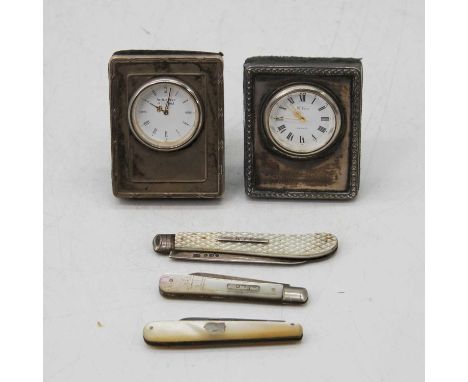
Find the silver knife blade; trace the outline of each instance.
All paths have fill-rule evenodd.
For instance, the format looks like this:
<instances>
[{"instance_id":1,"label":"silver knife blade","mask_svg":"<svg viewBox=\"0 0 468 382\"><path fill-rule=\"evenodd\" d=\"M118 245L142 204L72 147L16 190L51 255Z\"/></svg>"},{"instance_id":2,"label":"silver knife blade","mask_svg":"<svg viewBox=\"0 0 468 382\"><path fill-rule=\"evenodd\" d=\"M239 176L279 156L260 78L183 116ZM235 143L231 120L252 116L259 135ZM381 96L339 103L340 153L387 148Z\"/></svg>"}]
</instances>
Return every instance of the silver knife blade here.
<instances>
[{"instance_id":1,"label":"silver knife blade","mask_svg":"<svg viewBox=\"0 0 468 382\"><path fill-rule=\"evenodd\" d=\"M169 255L170 258L180 260L199 261L222 262L247 263L264 264L274 264L293 265L306 263L308 260L303 260L279 258L260 256L222 253L208 252L175 251L171 251Z\"/></svg>"}]
</instances>

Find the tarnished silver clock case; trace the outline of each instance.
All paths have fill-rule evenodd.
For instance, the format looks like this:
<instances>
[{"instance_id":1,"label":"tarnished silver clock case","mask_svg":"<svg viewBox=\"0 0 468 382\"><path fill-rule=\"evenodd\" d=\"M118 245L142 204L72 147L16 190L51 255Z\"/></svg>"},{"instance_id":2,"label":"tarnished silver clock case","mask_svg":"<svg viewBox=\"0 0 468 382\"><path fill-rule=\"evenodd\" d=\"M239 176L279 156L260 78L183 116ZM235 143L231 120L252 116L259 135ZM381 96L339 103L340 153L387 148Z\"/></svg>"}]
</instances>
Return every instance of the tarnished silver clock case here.
<instances>
[{"instance_id":1,"label":"tarnished silver clock case","mask_svg":"<svg viewBox=\"0 0 468 382\"><path fill-rule=\"evenodd\" d=\"M201 129L203 122L203 109L199 97L193 89L185 83L175 78L165 77L158 77L142 85L134 94L130 100L128 110L128 117L130 128L136 138L143 144L152 149L162 151L172 151L177 150L189 145L198 135ZM135 101L142 92L149 87L159 83L171 83L179 86L185 89L194 99L198 110L198 117L196 123L196 128L192 136L188 140L181 144L165 147L158 146L149 141L144 138L144 134L142 134L133 114L133 109Z\"/></svg>"},{"instance_id":2,"label":"tarnished silver clock case","mask_svg":"<svg viewBox=\"0 0 468 382\"><path fill-rule=\"evenodd\" d=\"M305 84L291 84L276 92L269 98L263 108L262 119L262 124L266 137L270 140L273 145L272 149L281 153L288 157L296 159L310 158L315 157L329 150L340 136L342 121L342 116L336 100L324 90L316 86ZM300 153L289 150L281 146L272 135L269 126L269 117L273 107L277 101L287 95L299 91L310 91L319 95L328 102L334 112L336 120L336 126L333 135L327 143L327 144L319 149L309 153Z\"/></svg>"},{"instance_id":3,"label":"tarnished silver clock case","mask_svg":"<svg viewBox=\"0 0 468 382\"><path fill-rule=\"evenodd\" d=\"M254 198L324 200L350 200L356 198L359 188L359 178L362 88L362 64L360 59L350 58L265 57L250 57L244 63L244 171L245 191L248 196ZM296 157L279 150L268 137L265 131L263 119L266 105L273 95L280 90L296 84L305 84L325 90L337 103L341 116L340 132L333 143L319 154L308 157Z\"/></svg>"},{"instance_id":4,"label":"tarnished silver clock case","mask_svg":"<svg viewBox=\"0 0 468 382\"><path fill-rule=\"evenodd\" d=\"M112 187L115 196L123 198L138 198L153 199L174 198L209 199L222 197L224 189L224 105L223 82L223 55L219 53L179 51L137 50L115 51L109 62L110 119L111 123ZM183 147L175 147L170 150L155 149L142 140L133 132L129 118L129 107L133 97L140 89L151 81L164 79L174 79L187 85L196 94L202 115L199 129L189 142L184 143Z\"/></svg>"}]
</instances>

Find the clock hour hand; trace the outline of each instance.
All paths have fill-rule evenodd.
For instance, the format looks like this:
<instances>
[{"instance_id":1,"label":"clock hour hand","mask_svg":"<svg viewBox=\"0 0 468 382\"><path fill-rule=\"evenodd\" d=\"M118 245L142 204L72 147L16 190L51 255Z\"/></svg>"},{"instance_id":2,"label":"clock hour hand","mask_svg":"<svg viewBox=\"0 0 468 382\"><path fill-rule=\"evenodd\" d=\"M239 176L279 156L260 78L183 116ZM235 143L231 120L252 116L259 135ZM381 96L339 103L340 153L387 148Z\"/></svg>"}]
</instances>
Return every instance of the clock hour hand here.
<instances>
[{"instance_id":1,"label":"clock hour hand","mask_svg":"<svg viewBox=\"0 0 468 382\"><path fill-rule=\"evenodd\" d=\"M159 108L159 107L150 102L146 99L143 100L148 103L157 109Z\"/></svg>"},{"instance_id":2,"label":"clock hour hand","mask_svg":"<svg viewBox=\"0 0 468 382\"><path fill-rule=\"evenodd\" d=\"M300 111L292 108L289 106L287 106L288 108L298 120L303 121L301 122L306 122L306 119Z\"/></svg>"},{"instance_id":3,"label":"clock hour hand","mask_svg":"<svg viewBox=\"0 0 468 382\"><path fill-rule=\"evenodd\" d=\"M145 98L144 101L148 103L154 107L155 107L156 111L159 112L164 112L163 108L161 107L163 106L159 106L155 105L147 100Z\"/></svg>"}]
</instances>

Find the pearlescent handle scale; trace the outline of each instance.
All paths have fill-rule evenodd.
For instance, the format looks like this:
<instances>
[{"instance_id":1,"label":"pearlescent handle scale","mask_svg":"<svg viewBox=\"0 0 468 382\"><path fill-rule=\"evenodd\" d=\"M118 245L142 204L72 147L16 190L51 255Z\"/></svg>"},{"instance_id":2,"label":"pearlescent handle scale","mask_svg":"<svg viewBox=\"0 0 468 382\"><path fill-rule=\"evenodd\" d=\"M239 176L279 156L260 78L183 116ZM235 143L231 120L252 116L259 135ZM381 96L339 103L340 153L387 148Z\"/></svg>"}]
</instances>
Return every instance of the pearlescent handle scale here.
<instances>
[{"instance_id":1,"label":"pearlescent handle scale","mask_svg":"<svg viewBox=\"0 0 468 382\"><path fill-rule=\"evenodd\" d=\"M251 233L243 232L238 233L228 232L210 232L200 233L189 232L174 234L162 234L156 235L153 241L154 250L159 253L168 254L173 258L204 261L251 262L278 263L296 263L326 256L332 253L337 249L338 241L334 235L327 233L319 233L295 235Z\"/></svg>"},{"instance_id":2,"label":"pearlescent handle scale","mask_svg":"<svg viewBox=\"0 0 468 382\"><path fill-rule=\"evenodd\" d=\"M306 288L292 287L287 284L277 283L267 281L250 279L221 275L201 273L188 274L190 275L168 274L161 276L159 283L159 290L162 295L170 297L191 297L242 300L259 300L277 303L306 303L308 296Z\"/></svg>"},{"instance_id":3,"label":"pearlescent handle scale","mask_svg":"<svg viewBox=\"0 0 468 382\"><path fill-rule=\"evenodd\" d=\"M300 340L303 335L302 327L298 324L281 321L230 319L192 318L194 319L185 319L178 321L158 321L152 322L146 325L143 331L143 336L146 343L159 346L212 344L229 343L267 342L272 341L285 341Z\"/></svg>"}]
</instances>

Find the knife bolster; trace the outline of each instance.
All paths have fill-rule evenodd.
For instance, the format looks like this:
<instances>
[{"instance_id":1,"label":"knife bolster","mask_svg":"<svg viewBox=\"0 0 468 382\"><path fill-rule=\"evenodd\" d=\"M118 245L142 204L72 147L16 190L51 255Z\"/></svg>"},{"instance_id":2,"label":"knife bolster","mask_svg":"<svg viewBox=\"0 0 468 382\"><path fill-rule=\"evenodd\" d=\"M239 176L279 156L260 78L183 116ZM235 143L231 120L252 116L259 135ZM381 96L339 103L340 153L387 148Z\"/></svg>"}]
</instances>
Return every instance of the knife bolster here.
<instances>
[{"instance_id":1,"label":"knife bolster","mask_svg":"<svg viewBox=\"0 0 468 382\"><path fill-rule=\"evenodd\" d=\"M159 253L166 254L170 253L175 247L175 234L159 234L154 237L153 241L153 245L154 251Z\"/></svg>"}]
</instances>

